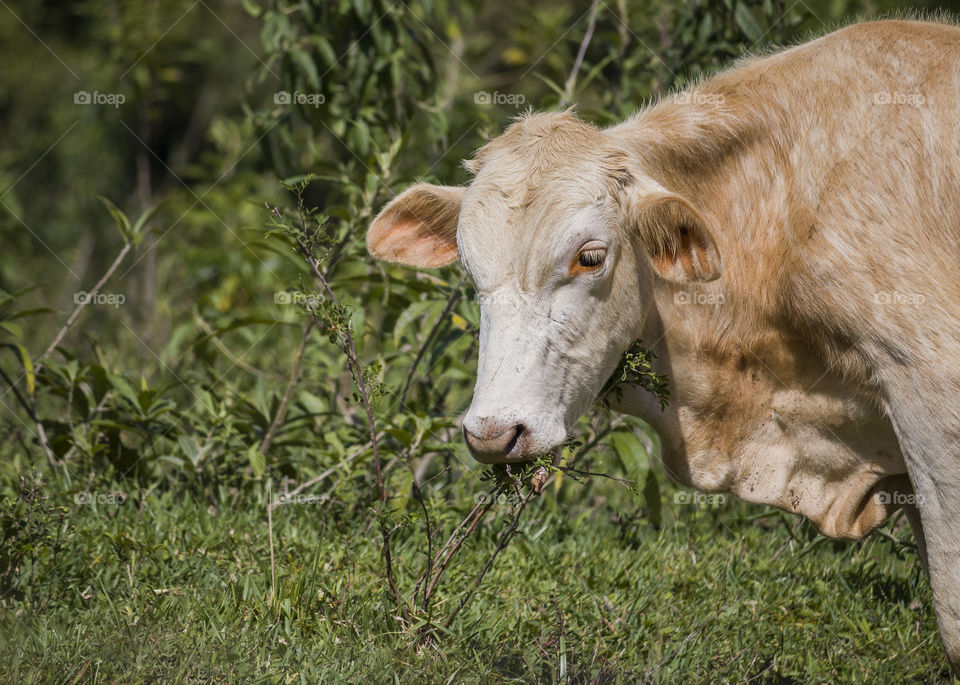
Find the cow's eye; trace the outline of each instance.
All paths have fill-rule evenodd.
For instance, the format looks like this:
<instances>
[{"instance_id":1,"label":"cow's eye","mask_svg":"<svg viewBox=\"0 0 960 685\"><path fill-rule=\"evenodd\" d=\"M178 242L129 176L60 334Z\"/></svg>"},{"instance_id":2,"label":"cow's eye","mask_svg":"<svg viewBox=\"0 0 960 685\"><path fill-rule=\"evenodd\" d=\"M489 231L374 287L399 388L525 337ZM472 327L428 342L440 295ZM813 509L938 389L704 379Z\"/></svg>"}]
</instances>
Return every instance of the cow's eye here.
<instances>
[{"instance_id":1,"label":"cow's eye","mask_svg":"<svg viewBox=\"0 0 960 685\"><path fill-rule=\"evenodd\" d=\"M580 246L575 258L570 262L569 271L569 276L572 278L587 273L598 272L601 266L605 263L608 253L608 247L606 243L600 240L590 240Z\"/></svg>"},{"instance_id":2,"label":"cow's eye","mask_svg":"<svg viewBox=\"0 0 960 685\"><path fill-rule=\"evenodd\" d=\"M606 249L601 248L583 250L579 253L578 260L579 266L585 268L594 268L603 264L606 256Z\"/></svg>"}]
</instances>

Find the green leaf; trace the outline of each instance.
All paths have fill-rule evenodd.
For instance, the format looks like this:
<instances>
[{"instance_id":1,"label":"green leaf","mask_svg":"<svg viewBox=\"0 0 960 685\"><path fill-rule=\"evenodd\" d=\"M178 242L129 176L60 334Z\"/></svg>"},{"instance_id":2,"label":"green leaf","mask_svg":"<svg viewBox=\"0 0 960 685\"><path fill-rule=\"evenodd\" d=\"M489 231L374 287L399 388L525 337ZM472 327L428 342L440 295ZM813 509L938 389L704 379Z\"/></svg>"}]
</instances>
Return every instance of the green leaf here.
<instances>
[{"instance_id":1,"label":"green leaf","mask_svg":"<svg viewBox=\"0 0 960 685\"><path fill-rule=\"evenodd\" d=\"M253 444L248 449L247 457L257 479L262 478L266 469L266 456L259 451L259 445Z\"/></svg>"},{"instance_id":2,"label":"green leaf","mask_svg":"<svg viewBox=\"0 0 960 685\"><path fill-rule=\"evenodd\" d=\"M320 80L317 68L313 60L309 54L300 49L294 49L287 52L291 58L300 68L305 78L308 85L316 91L320 91Z\"/></svg>"},{"instance_id":3,"label":"green leaf","mask_svg":"<svg viewBox=\"0 0 960 685\"><path fill-rule=\"evenodd\" d=\"M313 43L317 48L324 62L325 66L329 68L337 64L337 57L335 52L329 41L324 36L313 36L311 39Z\"/></svg>"},{"instance_id":4,"label":"green leaf","mask_svg":"<svg viewBox=\"0 0 960 685\"><path fill-rule=\"evenodd\" d=\"M258 4L253 0L241 0L241 4L244 10L251 16L257 18L262 14L262 10Z\"/></svg>"},{"instance_id":5,"label":"green leaf","mask_svg":"<svg viewBox=\"0 0 960 685\"><path fill-rule=\"evenodd\" d=\"M386 432L395 438L405 447L410 447L413 441L413 438L410 432L401 428L392 427L386 429Z\"/></svg>"},{"instance_id":6,"label":"green leaf","mask_svg":"<svg viewBox=\"0 0 960 685\"><path fill-rule=\"evenodd\" d=\"M160 455L157 460L160 461L171 463L179 468L183 467L185 462L180 458L170 455Z\"/></svg>"},{"instance_id":7,"label":"green leaf","mask_svg":"<svg viewBox=\"0 0 960 685\"><path fill-rule=\"evenodd\" d=\"M712 29L712 24L713 18L711 14L705 13L702 18L698 27L697 39L702 44L706 44L709 39Z\"/></svg>"},{"instance_id":8,"label":"green leaf","mask_svg":"<svg viewBox=\"0 0 960 685\"><path fill-rule=\"evenodd\" d=\"M132 242L133 238L133 233L131 225L125 214L107 198L103 196L98 196L98 198L107 208L114 220L125 242Z\"/></svg>"},{"instance_id":9,"label":"green leaf","mask_svg":"<svg viewBox=\"0 0 960 685\"><path fill-rule=\"evenodd\" d=\"M735 20L738 26L749 40L755 43L761 40L764 34L763 30L757 22L749 8L745 3L737 2L734 12Z\"/></svg>"},{"instance_id":10,"label":"green leaf","mask_svg":"<svg viewBox=\"0 0 960 685\"><path fill-rule=\"evenodd\" d=\"M14 338L18 340L23 340L23 331L18 325L8 321L1 323L0 324L0 329L5 331Z\"/></svg>"},{"instance_id":11,"label":"green leaf","mask_svg":"<svg viewBox=\"0 0 960 685\"><path fill-rule=\"evenodd\" d=\"M192 465L196 468L200 459L200 452L199 447L195 439L185 435L180 435L177 440L178 444L190 461Z\"/></svg>"},{"instance_id":12,"label":"green leaf","mask_svg":"<svg viewBox=\"0 0 960 685\"><path fill-rule=\"evenodd\" d=\"M539 73L536 72L532 75L537 78L543 82L549 87L556 93L558 97L563 97L565 93L563 88L555 82L547 77Z\"/></svg>"},{"instance_id":13,"label":"green leaf","mask_svg":"<svg viewBox=\"0 0 960 685\"><path fill-rule=\"evenodd\" d=\"M634 433L625 431L616 431L611 434L610 439L628 474L635 482L639 482L638 476L643 468L649 468L649 456L645 447Z\"/></svg>"},{"instance_id":14,"label":"green leaf","mask_svg":"<svg viewBox=\"0 0 960 685\"><path fill-rule=\"evenodd\" d=\"M439 303L435 300L423 300L414 302L405 309L397 319L393 333L393 342L394 346L399 346L404 331L411 323L433 307ZM441 301L440 305L442 308L443 304Z\"/></svg>"},{"instance_id":15,"label":"green leaf","mask_svg":"<svg viewBox=\"0 0 960 685\"><path fill-rule=\"evenodd\" d=\"M249 316L236 319L226 326L215 329L212 333L203 335L196 340L193 344L195 346L205 342L211 338L219 336L224 333L248 326L256 325L275 324L290 326L299 326L300 324L296 322L287 322L275 319L257 316Z\"/></svg>"},{"instance_id":16,"label":"green leaf","mask_svg":"<svg viewBox=\"0 0 960 685\"><path fill-rule=\"evenodd\" d=\"M395 487L394 491L396 494L392 497L390 502L393 513L398 516L404 513L408 505L412 492L414 474L412 470L406 469L394 480ZM399 479L399 484L395 483Z\"/></svg>"},{"instance_id":17,"label":"green leaf","mask_svg":"<svg viewBox=\"0 0 960 685\"><path fill-rule=\"evenodd\" d=\"M33 400L35 392L35 383L36 379L32 360L28 352L24 346L17 343L8 343L6 346L12 349L16 354L19 359L25 375L27 390L29 397Z\"/></svg>"},{"instance_id":18,"label":"green leaf","mask_svg":"<svg viewBox=\"0 0 960 685\"><path fill-rule=\"evenodd\" d=\"M114 374L108 372L107 377L112 387L116 390L135 407L139 407L139 399L138 394L124 377Z\"/></svg>"},{"instance_id":19,"label":"green leaf","mask_svg":"<svg viewBox=\"0 0 960 685\"><path fill-rule=\"evenodd\" d=\"M10 315L7 320L11 320L43 313L53 313L55 310L41 306L40 308L36 308L18 311Z\"/></svg>"},{"instance_id":20,"label":"green leaf","mask_svg":"<svg viewBox=\"0 0 960 685\"><path fill-rule=\"evenodd\" d=\"M144 229L146 225L153 217L162 205L161 203L146 210L138 217L131 230L132 239L135 245L138 245L142 240L144 236Z\"/></svg>"}]
</instances>

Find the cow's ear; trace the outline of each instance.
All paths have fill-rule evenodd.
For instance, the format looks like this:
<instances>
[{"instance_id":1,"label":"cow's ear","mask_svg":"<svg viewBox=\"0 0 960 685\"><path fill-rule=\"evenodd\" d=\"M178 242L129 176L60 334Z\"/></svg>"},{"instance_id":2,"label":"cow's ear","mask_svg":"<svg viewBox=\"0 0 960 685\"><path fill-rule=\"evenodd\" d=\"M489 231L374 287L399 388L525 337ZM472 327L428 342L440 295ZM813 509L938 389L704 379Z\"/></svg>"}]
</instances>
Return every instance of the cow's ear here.
<instances>
[{"instance_id":1,"label":"cow's ear","mask_svg":"<svg viewBox=\"0 0 960 685\"><path fill-rule=\"evenodd\" d=\"M639 235L647 251L656 272L665 279L677 282L710 281L719 277L722 270L721 255L703 218L685 199L673 194L665 194L644 198L633 211Z\"/></svg>"},{"instance_id":2,"label":"cow's ear","mask_svg":"<svg viewBox=\"0 0 960 685\"><path fill-rule=\"evenodd\" d=\"M464 187L418 184L405 191L391 201L374 220L367 234L367 248L372 255L383 260L423 268L441 267L458 260L456 233Z\"/></svg>"}]
</instances>

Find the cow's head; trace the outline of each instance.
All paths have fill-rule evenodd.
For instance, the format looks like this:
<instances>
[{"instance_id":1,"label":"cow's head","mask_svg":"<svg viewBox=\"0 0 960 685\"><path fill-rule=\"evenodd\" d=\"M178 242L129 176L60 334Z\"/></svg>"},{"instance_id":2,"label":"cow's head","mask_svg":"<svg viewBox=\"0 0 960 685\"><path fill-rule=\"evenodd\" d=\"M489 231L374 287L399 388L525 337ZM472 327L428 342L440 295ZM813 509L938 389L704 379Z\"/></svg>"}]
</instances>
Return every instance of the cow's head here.
<instances>
[{"instance_id":1,"label":"cow's head","mask_svg":"<svg viewBox=\"0 0 960 685\"><path fill-rule=\"evenodd\" d=\"M463 421L463 432L472 454L481 462L496 463L528 460L561 445L573 423L592 404L626 349L636 340L651 305L650 292L654 277L677 281L717 279L721 271L720 255L698 210L645 173L613 133L602 131L565 113L527 115L478 152L468 165L475 178L466 188L416 184L389 203L374 221L367 235L368 250L380 259L423 268L438 267L459 260L475 283L481 310L479 369L472 403Z\"/></svg>"}]
</instances>

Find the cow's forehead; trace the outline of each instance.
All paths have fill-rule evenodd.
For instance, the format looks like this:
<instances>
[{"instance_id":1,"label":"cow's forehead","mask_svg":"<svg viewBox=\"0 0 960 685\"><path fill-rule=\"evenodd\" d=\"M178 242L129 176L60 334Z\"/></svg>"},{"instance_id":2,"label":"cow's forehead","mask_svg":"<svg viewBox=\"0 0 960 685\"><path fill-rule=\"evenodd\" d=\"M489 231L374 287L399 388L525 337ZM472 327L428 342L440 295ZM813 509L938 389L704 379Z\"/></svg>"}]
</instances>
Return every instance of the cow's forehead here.
<instances>
[{"instance_id":1,"label":"cow's forehead","mask_svg":"<svg viewBox=\"0 0 960 685\"><path fill-rule=\"evenodd\" d=\"M625 174L626 155L623 149L603 131L574 117L569 112L525 114L501 135L480 148L467 166L475 175L475 186L503 196L509 204L530 204L539 196L557 195L575 189L602 185Z\"/></svg>"},{"instance_id":2,"label":"cow's forehead","mask_svg":"<svg viewBox=\"0 0 960 685\"><path fill-rule=\"evenodd\" d=\"M526 114L517 119L504 133L480 148L466 166L476 174L486 165L504 157L522 160L529 171L548 170L563 161L604 146L605 135L598 128L578 119L568 112Z\"/></svg>"},{"instance_id":3,"label":"cow's forehead","mask_svg":"<svg viewBox=\"0 0 960 685\"><path fill-rule=\"evenodd\" d=\"M578 244L599 236L593 234L604 224L604 199L580 184L554 187L547 192L529 194L523 202L512 202L510 196L490 187L471 187L466 194L461 211L458 238L461 260L474 279L478 288L485 290L511 284L526 290L543 281L545 274L555 270L557 262Z\"/></svg>"},{"instance_id":4,"label":"cow's forehead","mask_svg":"<svg viewBox=\"0 0 960 685\"><path fill-rule=\"evenodd\" d=\"M462 261L480 287L515 278L528 282L537 280L537 272L552 268L558 251L565 249L564 241L593 215L595 224L602 216L603 206L610 193L627 175L624 154L611 143L603 132L565 112L525 116L480 150L468 166L476 174L463 199L458 236Z\"/></svg>"}]
</instances>

